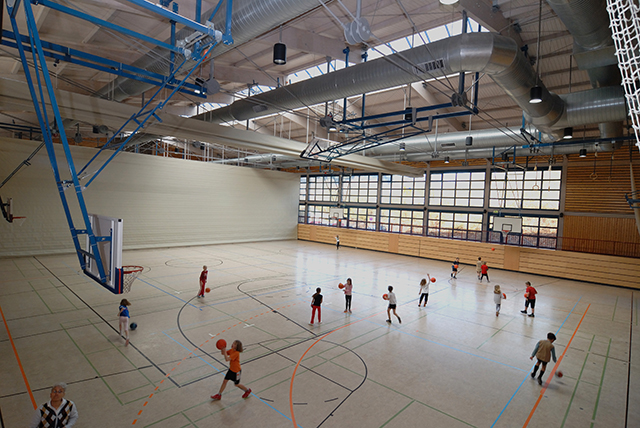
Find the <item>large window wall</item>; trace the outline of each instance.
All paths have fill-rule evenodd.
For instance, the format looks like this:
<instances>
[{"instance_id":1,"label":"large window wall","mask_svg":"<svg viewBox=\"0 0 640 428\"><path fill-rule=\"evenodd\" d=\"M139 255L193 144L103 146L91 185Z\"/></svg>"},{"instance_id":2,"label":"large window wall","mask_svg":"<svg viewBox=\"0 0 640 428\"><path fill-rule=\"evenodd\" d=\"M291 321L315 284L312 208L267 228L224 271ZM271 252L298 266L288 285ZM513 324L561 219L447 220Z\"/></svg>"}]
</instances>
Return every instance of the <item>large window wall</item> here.
<instances>
[{"instance_id":1,"label":"large window wall","mask_svg":"<svg viewBox=\"0 0 640 428\"><path fill-rule=\"evenodd\" d=\"M522 233L510 233L507 238L507 244L551 248L555 247L558 235L561 194L562 168L556 168L507 170L490 167L466 171L434 170L420 177L383 174L321 175L301 176L299 222L304 223L343 227L357 229L476 241L503 242L501 231L493 231L493 220L496 215L522 218ZM330 208L342 207L344 214L341 219L330 216Z\"/></svg>"}]
</instances>

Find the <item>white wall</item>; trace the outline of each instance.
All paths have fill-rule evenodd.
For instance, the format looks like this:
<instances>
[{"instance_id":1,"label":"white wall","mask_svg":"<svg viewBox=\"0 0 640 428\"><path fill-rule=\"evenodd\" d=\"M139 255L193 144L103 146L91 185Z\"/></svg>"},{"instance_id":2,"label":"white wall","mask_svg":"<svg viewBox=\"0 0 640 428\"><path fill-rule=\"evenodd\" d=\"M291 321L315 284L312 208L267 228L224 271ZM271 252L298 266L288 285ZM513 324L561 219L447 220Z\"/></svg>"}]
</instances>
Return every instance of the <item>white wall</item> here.
<instances>
[{"instance_id":1,"label":"white wall","mask_svg":"<svg viewBox=\"0 0 640 428\"><path fill-rule=\"evenodd\" d=\"M275 171L260 170L130 153L120 153L83 193L89 212L124 219L124 249L208 244L296 238L299 180L298 175ZM23 226L0 219L0 256L47 254L75 251L46 150L44 146L36 157L4 186L0 190L0 195L6 203L8 196L13 198L14 216L27 216ZM0 139L0 181L15 169L40 143L25 140ZM71 149L77 171L96 153L95 149L75 146ZM72 207L77 228L84 228L72 187L65 192ZM58 143L57 148L59 167L64 179L70 178L61 147Z\"/></svg>"}]
</instances>

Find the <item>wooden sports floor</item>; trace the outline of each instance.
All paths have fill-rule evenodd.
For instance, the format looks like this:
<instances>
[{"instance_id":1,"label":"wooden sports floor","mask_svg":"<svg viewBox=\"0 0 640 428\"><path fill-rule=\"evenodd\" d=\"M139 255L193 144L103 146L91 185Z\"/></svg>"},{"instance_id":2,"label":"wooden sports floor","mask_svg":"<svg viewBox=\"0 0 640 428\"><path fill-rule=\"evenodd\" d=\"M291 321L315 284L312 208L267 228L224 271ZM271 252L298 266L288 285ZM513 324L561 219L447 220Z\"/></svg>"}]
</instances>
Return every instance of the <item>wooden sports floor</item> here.
<instances>
[{"instance_id":1,"label":"wooden sports floor","mask_svg":"<svg viewBox=\"0 0 640 428\"><path fill-rule=\"evenodd\" d=\"M51 384L60 381L68 383L66 398L75 401L80 415L76 427L443 427L640 427L638 293L633 290L490 269L491 284L477 282L475 266L463 266L457 280L450 280L450 263L293 240L179 248L125 251L123 264L138 264L146 268L129 293L131 320L139 324L127 348L117 332L119 299L80 273L76 255L0 259L0 303L4 323L0 331L0 405L3 427L26 427L35 406L48 400ZM209 399L218 390L228 367L214 345L219 338L243 341L242 383L254 391L248 399L241 399L242 392L229 383L220 402ZM542 386L530 378L532 349L549 332L555 333L559 365L549 364ZM386 303L381 297L390 283L395 287L402 324L386 324ZM530 280L539 292L535 319L522 314L524 282ZM317 287L323 288L322 325L309 326L311 296ZM419 281L428 273L435 277L426 308L418 308ZM354 286L352 314L344 314L344 294L336 286L351 276ZM208 264L211 292L203 299L196 299L200 270ZM497 318L492 293L494 284L500 284L507 297ZM552 375L558 368L565 374L560 378Z\"/></svg>"}]
</instances>

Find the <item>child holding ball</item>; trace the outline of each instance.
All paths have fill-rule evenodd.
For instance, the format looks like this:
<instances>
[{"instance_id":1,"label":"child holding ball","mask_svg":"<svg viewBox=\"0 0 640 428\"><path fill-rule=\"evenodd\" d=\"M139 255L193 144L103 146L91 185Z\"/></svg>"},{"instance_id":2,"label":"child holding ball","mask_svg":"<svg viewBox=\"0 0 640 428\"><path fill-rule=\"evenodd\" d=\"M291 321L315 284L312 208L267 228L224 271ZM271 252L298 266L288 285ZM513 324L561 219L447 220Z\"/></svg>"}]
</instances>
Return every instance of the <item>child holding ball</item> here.
<instances>
[{"instance_id":1,"label":"child holding ball","mask_svg":"<svg viewBox=\"0 0 640 428\"><path fill-rule=\"evenodd\" d=\"M227 350L226 346L221 349L221 353L229 364L229 369L226 374L218 394L211 396L212 400L221 400L221 395L225 389L229 380L233 381L235 386L244 391L242 398L248 398L252 391L252 390L241 384L240 385L241 370L239 354L243 351L243 345L239 340L235 340L231 345L231 349Z\"/></svg>"}]
</instances>

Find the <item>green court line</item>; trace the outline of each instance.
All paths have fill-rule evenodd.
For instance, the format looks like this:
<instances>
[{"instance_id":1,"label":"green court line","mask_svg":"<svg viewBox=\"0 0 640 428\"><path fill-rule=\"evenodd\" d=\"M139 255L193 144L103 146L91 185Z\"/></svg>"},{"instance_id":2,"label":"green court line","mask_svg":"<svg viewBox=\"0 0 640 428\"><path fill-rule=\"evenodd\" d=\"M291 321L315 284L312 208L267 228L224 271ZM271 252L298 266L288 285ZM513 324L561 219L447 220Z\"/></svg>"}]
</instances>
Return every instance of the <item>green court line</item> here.
<instances>
[{"instance_id":1,"label":"green court line","mask_svg":"<svg viewBox=\"0 0 640 428\"><path fill-rule=\"evenodd\" d=\"M394 392L395 393L412 401L410 402L414 402L418 403L450 418L462 423L470 427L477 428L477 427L467 422L449 414L441 410L408 396L387 386L387 385L368 378L367 380L377 385ZM401 413L408 405L400 411ZM388 420L385 424L389 422Z\"/></svg>"},{"instance_id":2,"label":"green court line","mask_svg":"<svg viewBox=\"0 0 640 428\"><path fill-rule=\"evenodd\" d=\"M590 345L586 353L582 367L576 380L575 386L569 402L560 428L563 428L565 424L578 388L581 379L589 357L591 349L595 339L595 335L593 335Z\"/></svg>"},{"instance_id":3,"label":"green court line","mask_svg":"<svg viewBox=\"0 0 640 428\"><path fill-rule=\"evenodd\" d=\"M612 321L614 320L617 307L617 305L619 297L616 297L616 301L614 307L613 315L612 317Z\"/></svg>"},{"instance_id":4,"label":"green court line","mask_svg":"<svg viewBox=\"0 0 640 428\"><path fill-rule=\"evenodd\" d=\"M75 310L79 310L82 309L82 308L75 305L69 298L66 294L61 291L66 290L66 288L64 287L55 287L54 285L54 287L70 304Z\"/></svg>"},{"instance_id":5,"label":"green court line","mask_svg":"<svg viewBox=\"0 0 640 428\"><path fill-rule=\"evenodd\" d=\"M596 416L599 403L600 396L602 391L602 386L604 381L605 373L609 356L612 341L611 337L609 340L609 344L603 368L602 373L601 379L599 387L596 401L592 418L592 421L595 421ZM591 423L591 428L593 428L594 424L594 422Z\"/></svg>"},{"instance_id":6,"label":"green court line","mask_svg":"<svg viewBox=\"0 0 640 428\"><path fill-rule=\"evenodd\" d=\"M100 373L87 356L78 345L76 341L72 338L68 331L61 325L63 330L78 350L98 376L99 378L120 404L122 405L124 404L110 386L103 378Z\"/></svg>"},{"instance_id":7,"label":"green court line","mask_svg":"<svg viewBox=\"0 0 640 428\"><path fill-rule=\"evenodd\" d=\"M30 281L29 280L29 285L30 285L34 293L35 293L45 306L49 312L50 314L54 314L54 313L51 308L47 304L38 291L32 286Z\"/></svg>"},{"instance_id":8,"label":"green court line","mask_svg":"<svg viewBox=\"0 0 640 428\"><path fill-rule=\"evenodd\" d=\"M387 425L388 424L405 410L412 404L415 402L412 400L404 407L395 414L388 420L382 425L379 427L381 428Z\"/></svg>"},{"instance_id":9,"label":"green court line","mask_svg":"<svg viewBox=\"0 0 640 428\"><path fill-rule=\"evenodd\" d=\"M497 330L489 337L476 348L476 349L480 349L482 346L496 335L502 331L509 323L515 319L513 316L510 321L507 322L504 326Z\"/></svg>"},{"instance_id":10,"label":"green court line","mask_svg":"<svg viewBox=\"0 0 640 428\"><path fill-rule=\"evenodd\" d=\"M113 344L99 328L98 330L96 324L90 322L90 323L98 333L104 337L112 346L126 361L130 363L131 367L136 370L142 377L148 381L148 385L142 385L131 390L123 391L122 394L128 393L144 387L155 386L157 385L141 370L134 364L128 356L123 353L121 349ZM101 379L106 383L102 375L99 374ZM87 358L86 354L84 358ZM137 399L133 401L140 400ZM99 324L103 325L102 323Z\"/></svg>"}]
</instances>

